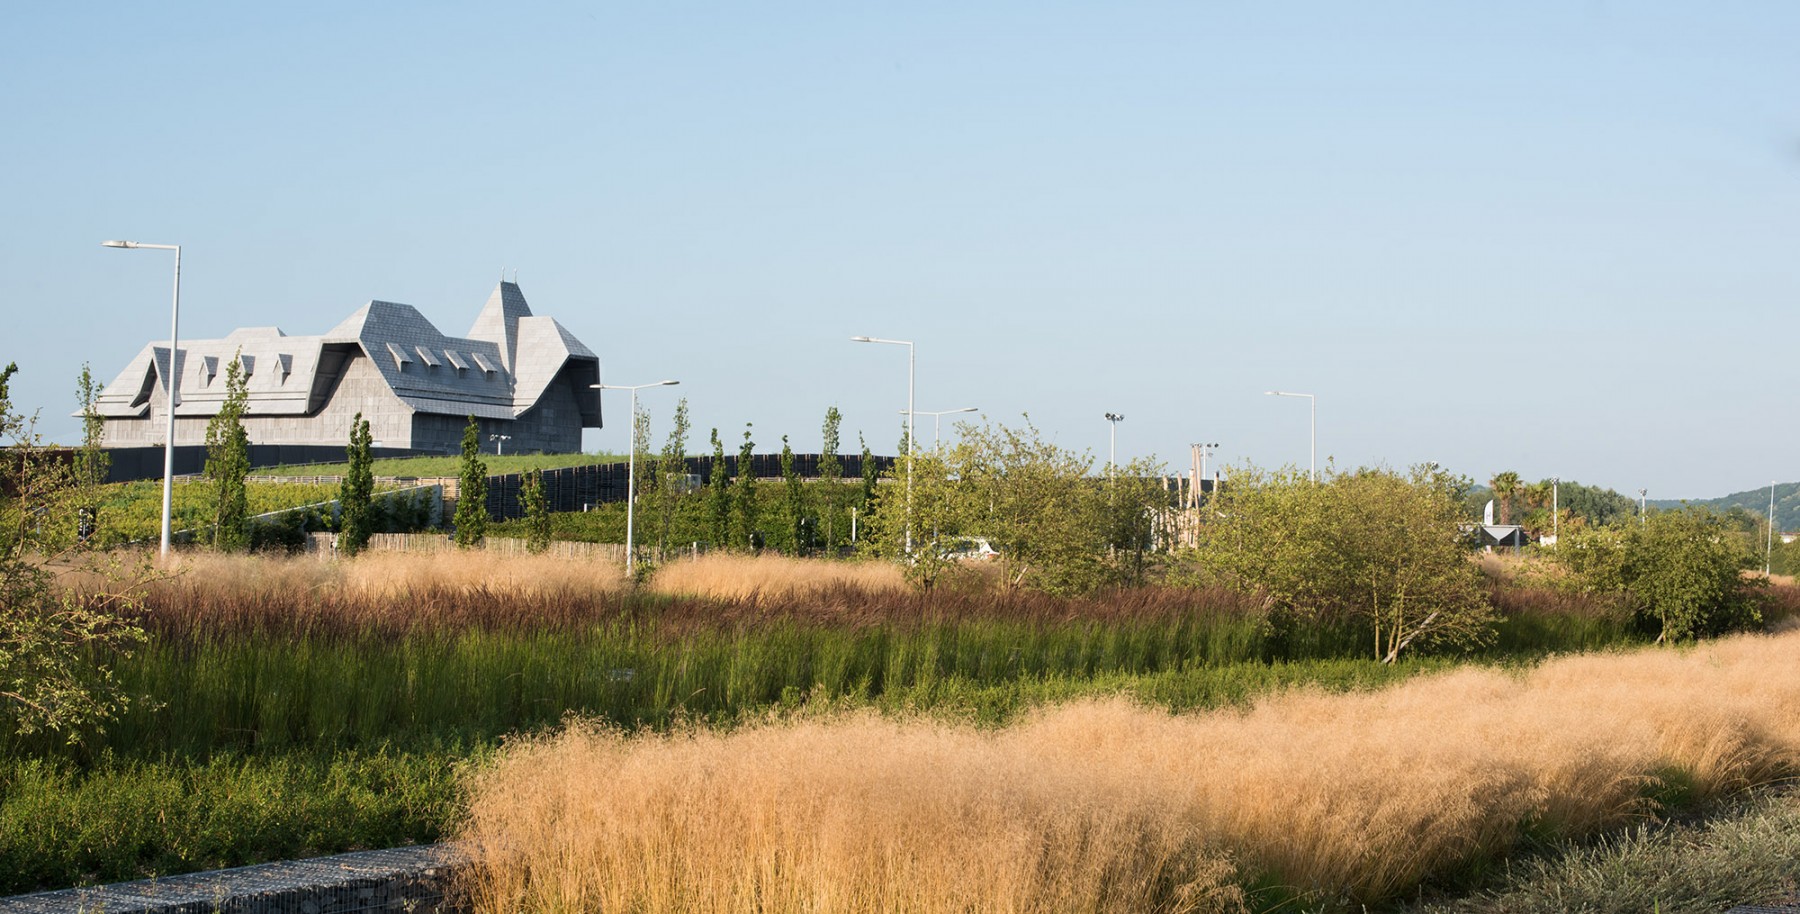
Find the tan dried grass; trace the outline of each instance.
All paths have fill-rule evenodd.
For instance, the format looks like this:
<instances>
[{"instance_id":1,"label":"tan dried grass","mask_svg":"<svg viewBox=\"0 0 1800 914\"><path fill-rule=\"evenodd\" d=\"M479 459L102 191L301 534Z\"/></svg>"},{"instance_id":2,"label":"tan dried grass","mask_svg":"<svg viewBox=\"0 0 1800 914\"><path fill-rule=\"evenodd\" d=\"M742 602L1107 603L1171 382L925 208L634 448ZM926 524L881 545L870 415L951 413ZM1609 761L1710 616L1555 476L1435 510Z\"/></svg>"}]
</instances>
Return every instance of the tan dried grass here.
<instances>
[{"instance_id":1,"label":"tan dried grass","mask_svg":"<svg viewBox=\"0 0 1800 914\"><path fill-rule=\"evenodd\" d=\"M343 630L373 628L400 630L419 626L519 624L549 619L579 617L597 602L626 591L630 585L621 568L605 561L583 562L555 556L510 555L452 550L428 553L367 552L354 558L186 553L166 565L167 575L148 586L146 604L158 629L200 634L250 626Z\"/></svg>"},{"instance_id":2,"label":"tan dried grass","mask_svg":"<svg viewBox=\"0 0 1800 914\"><path fill-rule=\"evenodd\" d=\"M658 568L649 583L650 590L661 594L723 600L788 599L848 588L870 593L899 593L908 588L902 569L890 562L851 562L799 559L770 554L757 556L714 554L694 558L680 559Z\"/></svg>"},{"instance_id":3,"label":"tan dried grass","mask_svg":"<svg viewBox=\"0 0 1800 914\"><path fill-rule=\"evenodd\" d=\"M1653 815L1656 789L1679 784L1700 797L1800 773L1800 633L1727 639L1688 649L1570 657L1519 674L1469 668L1375 693L1334 695L1303 691L1269 698L1248 711L1175 716L1116 700L1052 707L1001 731L867 717L780 723L734 733L631 737L582 729L518 747L475 781L466 838L482 852L474 883L483 910L1045 911L1230 910L1232 865L1317 897L1380 901L1441 872L1505 851L1525 833L1573 838Z\"/></svg>"}]
</instances>

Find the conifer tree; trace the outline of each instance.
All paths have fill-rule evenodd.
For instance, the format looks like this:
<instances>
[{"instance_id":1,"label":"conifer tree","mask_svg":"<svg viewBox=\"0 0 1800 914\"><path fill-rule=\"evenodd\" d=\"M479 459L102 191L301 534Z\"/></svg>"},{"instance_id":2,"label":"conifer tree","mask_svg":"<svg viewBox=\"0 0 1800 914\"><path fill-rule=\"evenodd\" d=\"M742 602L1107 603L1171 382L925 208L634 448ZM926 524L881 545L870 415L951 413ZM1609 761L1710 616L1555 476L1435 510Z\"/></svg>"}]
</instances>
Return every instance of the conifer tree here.
<instances>
[{"instance_id":1,"label":"conifer tree","mask_svg":"<svg viewBox=\"0 0 1800 914\"><path fill-rule=\"evenodd\" d=\"M365 548L373 532L372 504L374 483L372 465L372 437L369 423L359 411L353 420L350 440L347 449L348 468L340 486L340 522L337 542L340 553L353 557Z\"/></svg>"},{"instance_id":2,"label":"conifer tree","mask_svg":"<svg viewBox=\"0 0 1800 914\"><path fill-rule=\"evenodd\" d=\"M249 518L246 479L250 468L248 435L241 421L248 407L247 378L244 372L240 350L227 365L226 397L218 412L209 421L206 433L207 457L203 473L213 482L215 496L214 546L221 551L239 551L249 544Z\"/></svg>"},{"instance_id":3,"label":"conifer tree","mask_svg":"<svg viewBox=\"0 0 1800 914\"><path fill-rule=\"evenodd\" d=\"M486 496L487 468L480 455L479 427L474 416L470 415L465 428L461 449L461 469L459 479L457 505L454 517L454 542L461 548L472 548L481 544L484 539L487 521Z\"/></svg>"}]
</instances>

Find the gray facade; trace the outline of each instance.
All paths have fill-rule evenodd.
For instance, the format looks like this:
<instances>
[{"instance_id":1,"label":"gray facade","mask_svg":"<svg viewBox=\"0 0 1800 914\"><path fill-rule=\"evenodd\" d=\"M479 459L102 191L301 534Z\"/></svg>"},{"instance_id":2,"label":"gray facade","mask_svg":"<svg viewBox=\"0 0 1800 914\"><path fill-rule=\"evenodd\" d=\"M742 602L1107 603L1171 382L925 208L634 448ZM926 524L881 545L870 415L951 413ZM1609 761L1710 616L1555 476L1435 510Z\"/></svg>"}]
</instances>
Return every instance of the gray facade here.
<instances>
[{"instance_id":1,"label":"gray facade","mask_svg":"<svg viewBox=\"0 0 1800 914\"><path fill-rule=\"evenodd\" d=\"M502 282L493 292L466 337L446 337L412 306L373 300L323 336L289 336L277 328L245 328L218 340L183 340L172 362L178 393L175 417L176 445L203 445L206 425L223 403L230 359L239 358L247 374L248 405L243 422L253 444L345 446L355 414L368 418L376 447L430 453L457 453L468 416L479 422L485 451L489 434L509 435L506 452L579 452L583 428L600 428L599 373L599 358L552 318L532 315L516 283ZM96 405L105 419L105 447L162 445L168 412L163 378L172 365L167 341L147 345L102 392Z\"/></svg>"}]
</instances>

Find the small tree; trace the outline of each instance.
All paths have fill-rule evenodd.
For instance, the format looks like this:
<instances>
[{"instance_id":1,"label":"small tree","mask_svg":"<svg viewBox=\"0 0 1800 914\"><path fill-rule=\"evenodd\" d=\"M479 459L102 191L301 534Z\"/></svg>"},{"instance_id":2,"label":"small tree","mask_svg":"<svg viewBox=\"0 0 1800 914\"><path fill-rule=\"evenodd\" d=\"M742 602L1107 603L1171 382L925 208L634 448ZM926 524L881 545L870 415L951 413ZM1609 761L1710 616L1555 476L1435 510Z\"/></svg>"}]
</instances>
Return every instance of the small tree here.
<instances>
[{"instance_id":1,"label":"small tree","mask_svg":"<svg viewBox=\"0 0 1800 914\"><path fill-rule=\"evenodd\" d=\"M674 529L688 490L686 455L687 438L690 428L687 400L683 398L678 401L674 414L673 424L658 460L659 488L656 509L656 554L659 559L667 554Z\"/></svg>"},{"instance_id":2,"label":"small tree","mask_svg":"<svg viewBox=\"0 0 1800 914\"><path fill-rule=\"evenodd\" d=\"M359 411L353 419L350 440L347 449L348 467L339 489L340 518L337 542L340 553L353 557L365 548L373 532L373 495L374 487L371 428L369 423Z\"/></svg>"},{"instance_id":3,"label":"small tree","mask_svg":"<svg viewBox=\"0 0 1800 914\"><path fill-rule=\"evenodd\" d=\"M97 531L100 488L107 480L111 458L104 449L104 417L98 412L97 401L101 387L94 381L89 364L84 363L77 385L77 394L82 416L83 442L75 457L74 474L78 505L78 540L84 543Z\"/></svg>"},{"instance_id":4,"label":"small tree","mask_svg":"<svg viewBox=\"0 0 1800 914\"><path fill-rule=\"evenodd\" d=\"M1215 493L1185 580L1217 584L1264 597L1276 619L1303 623L1347 619L1363 621L1377 659L1392 663L1410 648L1431 644L1467 648L1489 637L1494 617L1483 590L1478 570L1456 538L1459 515L1456 479L1429 465L1404 476L1382 468L1325 474L1316 485L1301 471L1266 473L1249 467L1232 472L1232 484Z\"/></svg>"},{"instance_id":5,"label":"small tree","mask_svg":"<svg viewBox=\"0 0 1800 914\"><path fill-rule=\"evenodd\" d=\"M541 469L531 469L523 474L520 494L526 525L528 550L533 554L541 554L548 550L552 534L552 523L544 487Z\"/></svg>"},{"instance_id":6,"label":"small tree","mask_svg":"<svg viewBox=\"0 0 1800 914\"><path fill-rule=\"evenodd\" d=\"M731 515L730 473L723 444L717 429L713 428L711 432L712 456L708 488L709 526L713 544L722 547L728 544Z\"/></svg>"},{"instance_id":7,"label":"small tree","mask_svg":"<svg viewBox=\"0 0 1800 914\"><path fill-rule=\"evenodd\" d=\"M787 436L783 435L780 463L784 484L783 510L787 537L791 554L802 555L809 547L806 536L807 502L805 485L795 465L794 455Z\"/></svg>"},{"instance_id":8,"label":"small tree","mask_svg":"<svg viewBox=\"0 0 1800 914\"><path fill-rule=\"evenodd\" d=\"M206 434L207 457L204 472L213 485L215 497L214 546L221 551L240 551L249 544L249 517L246 478L250 469L248 435L241 421L248 407L247 378L244 374L240 350L228 363L226 381L226 397L219 410L209 421Z\"/></svg>"},{"instance_id":9,"label":"small tree","mask_svg":"<svg viewBox=\"0 0 1800 914\"><path fill-rule=\"evenodd\" d=\"M129 705L132 699L112 676L104 658L126 658L144 639L144 631L126 621L125 613L139 604L132 587L81 598L57 586L54 568L68 567L62 559L81 505L72 469L49 458L29 419L13 410L8 389L16 364L0 369L0 442L8 446L0 449L0 727L25 735L42 730L63 734L73 744L88 727L98 727Z\"/></svg>"},{"instance_id":10,"label":"small tree","mask_svg":"<svg viewBox=\"0 0 1800 914\"><path fill-rule=\"evenodd\" d=\"M876 500L880 474L873 456L861 432L858 432L861 476L862 482L857 507L865 516L870 512Z\"/></svg>"},{"instance_id":11,"label":"small tree","mask_svg":"<svg viewBox=\"0 0 1800 914\"><path fill-rule=\"evenodd\" d=\"M474 416L470 415L463 434L457 504L454 516L454 541L461 548L472 548L481 544L484 539L488 517L486 503L487 467L481 457L479 426Z\"/></svg>"},{"instance_id":12,"label":"small tree","mask_svg":"<svg viewBox=\"0 0 1800 914\"><path fill-rule=\"evenodd\" d=\"M758 513L756 490L756 475L753 466L754 445L751 422L746 424L737 462L735 491L733 495L733 542L754 551L757 546L756 539L759 535L757 527Z\"/></svg>"},{"instance_id":13,"label":"small tree","mask_svg":"<svg viewBox=\"0 0 1800 914\"><path fill-rule=\"evenodd\" d=\"M841 516L844 497L842 481L843 467L839 456L841 415L834 405L827 410L822 428L822 445L818 471L818 496L819 532L821 543L828 555L836 556L843 542L844 534Z\"/></svg>"},{"instance_id":14,"label":"small tree","mask_svg":"<svg viewBox=\"0 0 1800 914\"><path fill-rule=\"evenodd\" d=\"M1513 500L1521 494L1523 487L1521 477L1514 471L1504 471L1495 475L1490 481L1490 487L1499 504L1499 524L1511 524Z\"/></svg>"},{"instance_id":15,"label":"small tree","mask_svg":"<svg viewBox=\"0 0 1800 914\"><path fill-rule=\"evenodd\" d=\"M1629 594L1645 627L1656 629L1659 643L1752 627L1760 623L1760 593L1767 579L1745 577L1742 572L1761 565L1741 537L1730 535L1723 517L1702 507L1651 513L1640 523L1630 521L1574 531L1556 551L1556 559L1570 570L1584 591Z\"/></svg>"}]
</instances>

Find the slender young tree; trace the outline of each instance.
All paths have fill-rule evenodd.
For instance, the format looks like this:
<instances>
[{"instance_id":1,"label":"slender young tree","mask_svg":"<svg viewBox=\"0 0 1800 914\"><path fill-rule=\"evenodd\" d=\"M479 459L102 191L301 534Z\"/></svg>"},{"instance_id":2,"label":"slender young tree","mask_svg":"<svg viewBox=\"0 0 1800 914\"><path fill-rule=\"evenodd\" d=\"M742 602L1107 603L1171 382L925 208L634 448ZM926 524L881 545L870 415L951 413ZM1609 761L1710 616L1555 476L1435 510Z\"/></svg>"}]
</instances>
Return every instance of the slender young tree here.
<instances>
[{"instance_id":1,"label":"slender young tree","mask_svg":"<svg viewBox=\"0 0 1800 914\"><path fill-rule=\"evenodd\" d=\"M636 494L640 503L656 504L659 475L657 465L650 452L651 419L647 406L640 404L634 419L632 442L635 454L635 478ZM627 511L635 527L632 538L635 549L641 549L647 538L644 533L655 528L654 512L634 510Z\"/></svg>"},{"instance_id":2,"label":"slender young tree","mask_svg":"<svg viewBox=\"0 0 1800 914\"><path fill-rule=\"evenodd\" d=\"M784 434L780 463L784 483L783 502L786 536L789 541L789 552L798 557L810 548L806 534L807 503L805 486L796 466L794 456L788 437Z\"/></svg>"},{"instance_id":3,"label":"slender young tree","mask_svg":"<svg viewBox=\"0 0 1800 914\"><path fill-rule=\"evenodd\" d=\"M544 488L542 469L531 469L523 474L521 482L521 498L526 524L528 551L534 554L541 554L548 550L551 541L552 523Z\"/></svg>"},{"instance_id":4,"label":"slender young tree","mask_svg":"<svg viewBox=\"0 0 1800 914\"><path fill-rule=\"evenodd\" d=\"M822 428L822 445L818 475L818 513L820 518L819 531L821 543L828 555L835 556L845 537L840 517L843 502L842 463L839 457L841 414L834 405L827 410Z\"/></svg>"},{"instance_id":5,"label":"slender young tree","mask_svg":"<svg viewBox=\"0 0 1800 914\"><path fill-rule=\"evenodd\" d=\"M708 489L710 531L713 545L717 547L725 547L728 543L731 514L730 474L724 447L716 427L711 430L712 458Z\"/></svg>"},{"instance_id":6,"label":"slender young tree","mask_svg":"<svg viewBox=\"0 0 1800 914\"><path fill-rule=\"evenodd\" d=\"M78 503L77 533L79 541L84 542L97 531L100 488L107 479L111 459L103 448L104 432L104 418L96 408L100 387L94 380L89 365L85 362L78 380L77 393L82 417L83 443L76 455L74 484Z\"/></svg>"},{"instance_id":7,"label":"slender young tree","mask_svg":"<svg viewBox=\"0 0 1800 914\"><path fill-rule=\"evenodd\" d=\"M218 412L209 421L206 434L207 457L203 471L213 484L215 493L214 546L221 551L240 551L249 544L249 518L246 480L249 470L249 438L241 420L248 407L247 378L244 374L240 350L230 361L227 368L226 397Z\"/></svg>"},{"instance_id":8,"label":"slender young tree","mask_svg":"<svg viewBox=\"0 0 1800 914\"><path fill-rule=\"evenodd\" d=\"M683 398L677 402L671 429L658 460L659 489L656 509L656 555L659 560L668 554L671 536L687 490L686 454L687 438L690 430L687 400Z\"/></svg>"},{"instance_id":9,"label":"slender young tree","mask_svg":"<svg viewBox=\"0 0 1800 914\"><path fill-rule=\"evenodd\" d=\"M348 468L340 486L340 521L337 541L339 552L347 556L354 556L365 548L373 532L372 508L374 483L372 464L372 437L369 423L359 411L353 420L350 440L347 449Z\"/></svg>"},{"instance_id":10,"label":"slender young tree","mask_svg":"<svg viewBox=\"0 0 1800 914\"><path fill-rule=\"evenodd\" d=\"M733 541L743 548L754 550L756 546L757 526L756 477L753 465L754 442L752 436L752 424L747 422L738 456L736 485L733 499L735 511L734 516Z\"/></svg>"},{"instance_id":11,"label":"slender young tree","mask_svg":"<svg viewBox=\"0 0 1800 914\"><path fill-rule=\"evenodd\" d=\"M481 544L484 539L488 516L486 506L487 467L481 458L479 426L474 416L469 415L462 442L457 505L454 517L454 541L461 548L472 548Z\"/></svg>"},{"instance_id":12,"label":"slender young tree","mask_svg":"<svg viewBox=\"0 0 1800 914\"><path fill-rule=\"evenodd\" d=\"M880 473L876 467L872 453L861 432L858 433L861 459L861 475L862 483L858 508L860 512L866 516L875 502Z\"/></svg>"}]
</instances>

